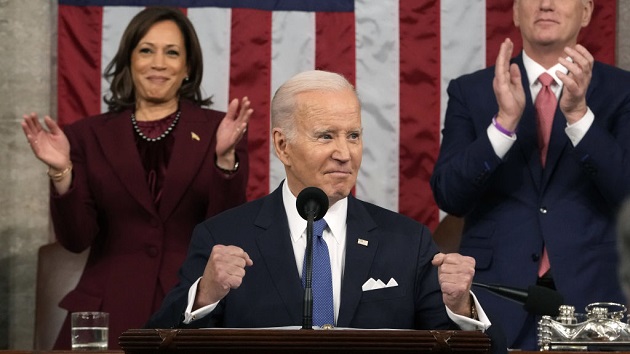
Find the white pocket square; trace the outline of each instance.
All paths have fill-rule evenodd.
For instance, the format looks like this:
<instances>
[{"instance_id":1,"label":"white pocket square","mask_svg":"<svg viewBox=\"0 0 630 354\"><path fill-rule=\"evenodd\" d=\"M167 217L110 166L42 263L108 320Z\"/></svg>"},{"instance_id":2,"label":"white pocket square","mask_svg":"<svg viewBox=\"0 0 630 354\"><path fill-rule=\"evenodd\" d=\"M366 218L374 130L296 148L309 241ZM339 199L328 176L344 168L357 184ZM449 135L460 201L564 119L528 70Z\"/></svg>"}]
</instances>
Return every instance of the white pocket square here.
<instances>
[{"instance_id":1,"label":"white pocket square","mask_svg":"<svg viewBox=\"0 0 630 354\"><path fill-rule=\"evenodd\" d=\"M394 287L398 286L398 284L394 278L390 279L386 285L383 281L379 279L375 280L372 278L370 278L363 284L362 289L364 291L368 291L386 288Z\"/></svg>"}]
</instances>

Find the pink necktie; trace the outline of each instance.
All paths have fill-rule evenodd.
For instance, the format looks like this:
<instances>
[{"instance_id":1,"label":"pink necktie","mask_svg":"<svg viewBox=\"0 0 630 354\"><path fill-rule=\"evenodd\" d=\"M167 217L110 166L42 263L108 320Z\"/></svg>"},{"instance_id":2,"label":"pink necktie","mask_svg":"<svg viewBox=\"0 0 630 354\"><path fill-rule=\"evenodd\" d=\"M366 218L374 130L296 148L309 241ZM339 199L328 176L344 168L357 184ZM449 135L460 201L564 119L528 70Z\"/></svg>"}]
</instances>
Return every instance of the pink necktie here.
<instances>
[{"instance_id":1,"label":"pink necktie","mask_svg":"<svg viewBox=\"0 0 630 354\"><path fill-rule=\"evenodd\" d=\"M550 87L553 79L548 73L544 73L539 76L538 80L543 86L537 96L535 102L538 138L540 157L542 166L545 167L548 148L553 121L557 105L557 99ZM539 264L538 275L541 278L550 268L550 264L546 247L544 247L542 257Z\"/></svg>"},{"instance_id":2,"label":"pink necktie","mask_svg":"<svg viewBox=\"0 0 630 354\"><path fill-rule=\"evenodd\" d=\"M551 131L557 105L557 99L550 86L554 79L547 73L542 73L538 79L538 80L543 86L537 96L535 101L535 105L537 122L538 141L539 145L541 163L543 167L545 166L547 154Z\"/></svg>"}]
</instances>

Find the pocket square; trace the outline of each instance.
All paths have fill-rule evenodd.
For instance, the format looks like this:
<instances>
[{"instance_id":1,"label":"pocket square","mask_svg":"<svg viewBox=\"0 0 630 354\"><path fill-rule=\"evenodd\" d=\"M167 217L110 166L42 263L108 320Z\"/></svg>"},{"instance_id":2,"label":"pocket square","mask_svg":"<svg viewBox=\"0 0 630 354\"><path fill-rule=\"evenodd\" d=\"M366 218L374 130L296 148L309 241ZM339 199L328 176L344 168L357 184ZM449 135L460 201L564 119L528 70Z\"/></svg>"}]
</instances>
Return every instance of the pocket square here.
<instances>
[{"instance_id":1,"label":"pocket square","mask_svg":"<svg viewBox=\"0 0 630 354\"><path fill-rule=\"evenodd\" d=\"M368 291L386 288L394 287L398 286L398 284L394 278L390 278L390 279L386 285L383 281L379 279L375 280L372 278L370 278L363 284L362 289L364 291Z\"/></svg>"}]
</instances>

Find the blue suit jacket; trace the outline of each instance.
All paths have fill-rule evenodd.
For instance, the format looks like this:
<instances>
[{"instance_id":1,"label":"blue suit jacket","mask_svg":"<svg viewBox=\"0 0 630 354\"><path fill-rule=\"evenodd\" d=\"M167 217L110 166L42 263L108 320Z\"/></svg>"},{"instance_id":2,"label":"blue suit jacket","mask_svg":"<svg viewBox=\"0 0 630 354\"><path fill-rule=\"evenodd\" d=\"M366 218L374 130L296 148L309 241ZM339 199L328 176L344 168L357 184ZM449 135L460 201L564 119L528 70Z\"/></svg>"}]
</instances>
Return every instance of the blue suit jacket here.
<instances>
[{"instance_id":1,"label":"blue suit jacket","mask_svg":"<svg viewBox=\"0 0 630 354\"><path fill-rule=\"evenodd\" d=\"M561 111L557 110L552 130L546 168L542 168L538 151L534 108L521 55L513 60L520 67L527 103L517 130L517 140L502 160L495 155L486 131L498 109L492 86L494 67L463 76L451 82L448 89L449 99L440 154L431 181L435 198L440 208L451 214L466 217L460 252L477 259L476 281L525 288L536 283L538 263L544 243L548 249L552 274L557 288L564 296L566 304L575 306L576 312L584 312L585 305L598 301L625 302L617 278L617 259L615 236L615 217L619 206L630 190L630 73L598 62L594 64L592 80L586 95L587 104L594 113L595 121L579 144L574 147L564 132L566 121ZM531 349L535 347L535 322L519 305L481 290L477 293L488 314L505 329L509 345Z\"/></svg>"},{"instance_id":2,"label":"blue suit jacket","mask_svg":"<svg viewBox=\"0 0 630 354\"><path fill-rule=\"evenodd\" d=\"M454 328L446 313L438 281L436 268L431 265L431 260L437 250L426 227L408 218L349 196L345 265L337 327L373 328L442 329ZM233 245L243 248L253 260L253 266L247 268L241 287L230 291L210 315L191 323L193 327L264 327L302 325L303 291L292 248L287 218L282 199L282 188L278 188L270 195L225 212L198 225L194 231L188 256L180 271L180 283L167 296L160 311L154 315L148 326L165 328L174 327L185 327L181 322L187 299L188 289L203 273L210 251L215 244ZM398 287L362 292L362 286L371 277L386 282L393 277L398 283ZM368 241L367 247L357 243L359 238Z\"/></svg>"}]
</instances>

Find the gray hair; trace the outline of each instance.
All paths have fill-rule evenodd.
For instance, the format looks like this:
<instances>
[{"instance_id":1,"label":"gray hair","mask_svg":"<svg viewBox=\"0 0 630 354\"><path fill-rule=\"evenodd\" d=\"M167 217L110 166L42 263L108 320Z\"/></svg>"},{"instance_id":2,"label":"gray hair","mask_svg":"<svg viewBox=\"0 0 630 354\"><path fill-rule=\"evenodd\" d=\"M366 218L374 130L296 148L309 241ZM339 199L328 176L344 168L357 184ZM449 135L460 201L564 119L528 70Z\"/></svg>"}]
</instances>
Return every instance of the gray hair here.
<instances>
[{"instance_id":1,"label":"gray hair","mask_svg":"<svg viewBox=\"0 0 630 354\"><path fill-rule=\"evenodd\" d=\"M296 100L296 96L301 93L312 91L327 91L338 92L346 90L352 90L356 95L356 90L348 80L341 75L336 73L318 70L312 70L299 73L291 78L278 88L274 95L271 104L271 125L272 129L278 127L283 131L288 141L292 141L295 137L296 133L295 121L294 117L298 109Z\"/></svg>"},{"instance_id":2,"label":"gray hair","mask_svg":"<svg viewBox=\"0 0 630 354\"><path fill-rule=\"evenodd\" d=\"M630 301L630 199L627 199L622 206L617 220L617 229L618 241L617 245L620 263L619 266L619 274L621 286L625 293L627 299Z\"/></svg>"}]
</instances>

